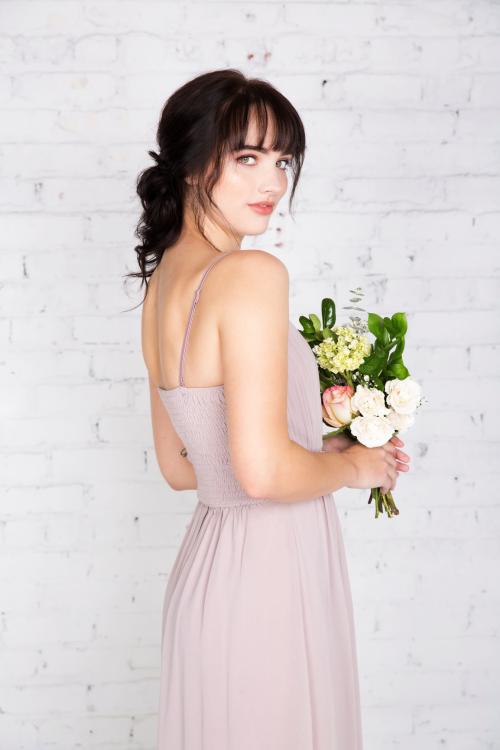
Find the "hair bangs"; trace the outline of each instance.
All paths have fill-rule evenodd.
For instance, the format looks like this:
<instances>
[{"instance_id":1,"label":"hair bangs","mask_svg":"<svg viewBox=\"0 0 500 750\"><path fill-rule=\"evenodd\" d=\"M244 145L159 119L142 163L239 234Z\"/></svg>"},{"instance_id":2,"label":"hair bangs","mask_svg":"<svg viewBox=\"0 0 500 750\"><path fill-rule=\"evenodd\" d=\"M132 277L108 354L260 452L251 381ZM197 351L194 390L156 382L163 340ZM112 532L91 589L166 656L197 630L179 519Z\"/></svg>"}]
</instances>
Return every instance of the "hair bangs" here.
<instances>
[{"instance_id":1,"label":"hair bangs","mask_svg":"<svg viewBox=\"0 0 500 750\"><path fill-rule=\"evenodd\" d=\"M254 116L258 140L253 145L262 148L270 128L272 133L271 149L292 156L292 167L299 171L304 159L305 149L305 135L302 122L295 109L285 97L264 81L257 79L250 79L245 87L236 94L221 118L221 126L218 130L219 136L218 152L220 156L243 148L248 142L248 130L251 117Z\"/></svg>"}]
</instances>

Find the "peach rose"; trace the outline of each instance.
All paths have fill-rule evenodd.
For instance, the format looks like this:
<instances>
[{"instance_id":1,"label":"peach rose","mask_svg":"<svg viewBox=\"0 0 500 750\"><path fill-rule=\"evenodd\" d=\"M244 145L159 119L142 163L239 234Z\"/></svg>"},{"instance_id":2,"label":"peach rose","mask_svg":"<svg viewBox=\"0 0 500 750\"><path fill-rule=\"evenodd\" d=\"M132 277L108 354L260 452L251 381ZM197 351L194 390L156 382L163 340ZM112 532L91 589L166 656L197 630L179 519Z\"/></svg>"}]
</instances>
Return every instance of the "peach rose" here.
<instances>
[{"instance_id":1,"label":"peach rose","mask_svg":"<svg viewBox=\"0 0 500 750\"><path fill-rule=\"evenodd\" d=\"M357 412L353 412L351 405L351 398L354 393L354 388L348 385L344 386L336 385L325 389L322 395L322 411L324 420L330 425L336 428L342 427L351 423L353 415Z\"/></svg>"}]
</instances>

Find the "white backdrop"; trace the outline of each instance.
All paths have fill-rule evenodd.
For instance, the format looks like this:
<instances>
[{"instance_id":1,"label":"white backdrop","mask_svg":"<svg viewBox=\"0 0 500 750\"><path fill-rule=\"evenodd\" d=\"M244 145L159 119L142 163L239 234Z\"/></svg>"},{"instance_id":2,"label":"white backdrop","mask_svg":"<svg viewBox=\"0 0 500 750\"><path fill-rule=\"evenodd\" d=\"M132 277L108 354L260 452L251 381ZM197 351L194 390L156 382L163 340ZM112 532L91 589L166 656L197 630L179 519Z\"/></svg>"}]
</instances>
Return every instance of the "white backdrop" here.
<instances>
[{"instance_id":1,"label":"white backdrop","mask_svg":"<svg viewBox=\"0 0 500 750\"><path fill-rule=\"evenodd\" d=\"M491 750L500 748L499 590L500 530L498 399L500 258L500 4L492 0L419 0L404 2L213 2L17 1L0 3L1 318L0 677L0 747L4 750L68 750L73 747L151 750L154 746L158 695L161 604L168 574L196 501L195 493L173 493L161 478L153 448L146 373L140 349L140 309L123 313L143 296L122 276L135 268L133 231L140 211L133 186L138 172L148 163L161 106L175 88L201 72L229 66L269 80L291 99L305 121L308 149L293 220L286 215L286 199L265 235L244 242L279 255L291 271L291 319L318 310L322 296L333 296L345 321L350 288L363 286L366 308L386 315L406 310L409 324L405 362L429 399L405 441L413 469L399 477L396 494L400 517L376 519L366 491L336 492L349 561L357 627L365 750Z\"/></svg>"}]
</instances>

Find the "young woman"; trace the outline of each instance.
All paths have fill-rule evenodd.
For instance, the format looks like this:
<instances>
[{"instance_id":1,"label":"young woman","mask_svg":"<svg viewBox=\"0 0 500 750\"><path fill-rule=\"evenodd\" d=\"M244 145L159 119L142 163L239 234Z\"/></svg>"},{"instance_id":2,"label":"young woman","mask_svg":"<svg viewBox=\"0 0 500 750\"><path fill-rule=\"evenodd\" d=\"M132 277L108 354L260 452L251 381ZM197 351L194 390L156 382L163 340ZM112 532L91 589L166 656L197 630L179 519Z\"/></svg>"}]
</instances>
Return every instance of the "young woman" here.
<instances>
[{"instance_id":1,"label":"young woman","mask_svg":"<svg viewBox=\"0 0 500 750\"><path fill-rule=\"evenodd\" d=\"M395 487L397 471L408 469L399 438L373 450L340 438L323 443L319 377L313 352L289 319L289 278L285 265L268 251L240 249L243 237L263 234L293 176L291 203L305 153L304 125L288 100L266 82L228 69L203 74L180 88L166 102L157 131L159 154L150 152L157 164L142 172L137 185L144 211L138 226L140 275L146 284L142 323L143 353L149 376L154 444L161 472L173 490L197 490L198 501L169 577L164 599L158 750L362 750L362 737L355 633L350 586L341 529L332 492L340 488Z\"/></svg>"}]
</instances>

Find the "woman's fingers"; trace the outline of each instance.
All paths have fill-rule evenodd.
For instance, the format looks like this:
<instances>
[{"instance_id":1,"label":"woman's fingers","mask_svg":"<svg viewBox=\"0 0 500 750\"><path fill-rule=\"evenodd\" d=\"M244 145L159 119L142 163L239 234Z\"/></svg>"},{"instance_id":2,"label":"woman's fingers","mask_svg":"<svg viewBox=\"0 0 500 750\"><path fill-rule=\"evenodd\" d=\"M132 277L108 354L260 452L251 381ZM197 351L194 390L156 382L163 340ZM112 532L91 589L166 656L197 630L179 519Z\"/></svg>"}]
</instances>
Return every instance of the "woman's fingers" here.
<instances>
[{"instance_id":1,"label":"woman's fingers","mask_svg":"<svg viewBox=\"0 0 500 750\"><path fill-rule=\"evenodd\" d=\"M388 484L388 487L385 488L385 492L382 494L387 494L388 491L394 489L396 485L397 479L397 471L395 470L389 469L388 472L389 478L390 480Z\"/></svg>"},{"instance_id":2,"label":"woman's fingers","mask_svg":"<svg viewBox=\"0 0 500 750\"><path fill-rule=\"evenodd\" d=\"M402 447L404 446L404 442L398 437L397 436L393 436L390 440L389 442L393 442L394 444L400 446L398 447Z\"/></svg>"},{"instance_id":3,"label":"woman's fingers","mask_svg":"<svg viewBox=\"0 0 500 750\"><path fill-rule=\"evenodd\" d=\"M398 476L398 472L407 472L410 468L409 464L410 460L410 456L399 449L404 446L404 442L396 436L394 436L383 446L387 453L386 459L389 466L387 470L388 480L387 484L381 487L382 494L387 494L388 491L395 488Z\"/></svg>"},{"instance_id":4,"label":"woman's fingers","mask_svg":"<svg viewBox=\"0 0 500 750\"><path fill-rule=\"evenodd\" d=\"M393 436L383 447L386 451L393 459L388 459L389 463L400 462L402 463L398 463L398 470L408 471L410 467L406 465L410 462L410 456L395 446L399 444L405 445L398 437Z\"/></svg>"},{"instance_id":5,"label":"woman's fingers","mask_svg":"<svg viewBox=\"0 0 500 750\"><path fill-rule=\"evenodd\" d=\"M395 454L397 458L397 467L398 471L409 471L409 466L410 456L403 452L398 450Z\"/></svg>"}]
</instances>

